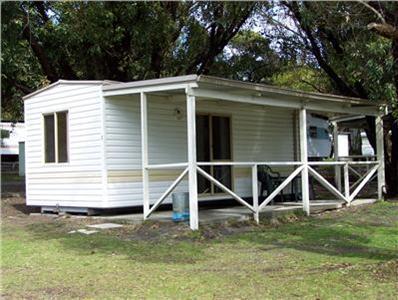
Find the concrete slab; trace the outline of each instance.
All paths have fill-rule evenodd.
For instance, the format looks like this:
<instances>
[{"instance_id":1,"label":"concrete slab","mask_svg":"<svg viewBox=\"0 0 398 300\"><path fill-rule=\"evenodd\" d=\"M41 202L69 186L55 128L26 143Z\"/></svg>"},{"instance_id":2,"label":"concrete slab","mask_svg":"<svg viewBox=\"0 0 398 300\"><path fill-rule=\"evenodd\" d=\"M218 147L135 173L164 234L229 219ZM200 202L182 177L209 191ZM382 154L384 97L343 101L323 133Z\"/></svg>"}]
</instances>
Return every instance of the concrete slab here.
<instances>
[{"instance_id":1,"label":"concrete slab","mask_svg":"<svg viewBox=\"0 0 398 300\"><path fill-rule=\"evenodd\" d=\"M351 202L351 206L357 206L361 205L372 204L378 201L377 199L357 199L359 200L354 200Z\"/></svg>"},{"instance_id":2,"label":"concrete slab","mask_svg":"<svg viewBox=\"0 0 398 300\"><path fill-rule=\"evenodd\" d=\"M101 223L101 224L85 225L90 228L103 229L109 229L123 227L123 225L114 223Z\"/></svg>"},{"instance_id":3,"label":"concrete slab","mask_svg":"<svg viewBox=\"0 0 398 300\"><path fill-rule=\"evenodd\" d=\"M83 234L89 235L99 232L96 230L91 230L81 229L77 229L79 230L75 231Z\"/></svg>"}]
</instances>

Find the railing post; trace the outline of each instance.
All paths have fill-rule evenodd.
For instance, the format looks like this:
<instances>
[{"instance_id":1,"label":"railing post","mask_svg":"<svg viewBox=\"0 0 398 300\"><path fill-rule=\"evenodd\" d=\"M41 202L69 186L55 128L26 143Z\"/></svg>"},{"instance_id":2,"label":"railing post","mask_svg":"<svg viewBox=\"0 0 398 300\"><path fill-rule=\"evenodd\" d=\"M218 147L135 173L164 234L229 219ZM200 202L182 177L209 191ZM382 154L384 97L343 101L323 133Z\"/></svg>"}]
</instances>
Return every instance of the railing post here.
<instances>
[{"instance_id":1,"label":"railing post","mask_svg":"<svg viewBox=\"0 0 398 300\"><path fill-rule=\"evenodd\" d=\"M147 125L147 98L146 94L142 92L140 95L141 120L141 148L142 154L141 158L142 162L142 176L143 198L143 214L144 220L146 220L149 212L150 207L149 198L149 178L147 166L148 166L148 137L147 139L148 134Z\"/></svg>"},{"instance_id":2,"label":"railing post","mask_svg":"<svg viewBox=\"0 0 398 300\"><path fill-rule=\"evenodd\" d=\"M197 181L197 168L196 145L196 101L195 96L191 95L191 90L188 88L186 91L187 117L187 121L188 161L188 167L189 199L190 221L190 228L193 230L197 230L199 226L198 213L198 204Z\"/></svg>"},{"instance_id":3,"label":"railing post","mask_svg":"<svg viewBox=\"0 0 398 300\"><path fill-rule=\"evenodd\" d=\"M335 161L339 161L339 157L338 150L339 146L338 139L338 126L337 122L332 122L333 128L333 143L334 155L334 159ZM341 183L341 169L340 165L336 165L335 168L335 183L337 188L341 193L342 188Z\"/></svg>"},{"instance_id":4,"label":"railing post","mask_svg":"<svg viewBox=\"0 0 398 300\"><path fill-rule=\"evenodd\" d=\"M309 192L308 163L307 140L307 119L306 113L307 113L305 108L301 108L299 114L300 148L300 155L301 161L304 166L302 170L302 193L303 209L308 216L310 213Z\"/></svg>"},{"instance_id":5,"label":"railing post","mask_svg":"<svg viewBox=\"0 0 398 300\"><path fill-rule=\"evenodd\" d=\"M376 123L376 149L377 159L379 163L378 171L377 175L378 181L378 199L382 199L383 197L383 190L385 186L385 176L384 155L384 133L382 116L380 115L378 116L377 116L375 121Z\"/></svg>"},{"instance_id":6,"label":"railing post","mask_svg":"<svg viewBox=\"0 0 398 300\"><path fill-rule=\"evenodd\" d=\"M350 190L349 173L349 166L347 161L344 166L344 194L347 200L349 199L350 195ZM351 202L350 200L348 203L347 201L347 205L350 206Z\"/></svg>"},{"instance_id":7,"label":"railing post","mask_svg":"<svg viewBox=\"0 0 398 300\"><path fill-rule=\"evenodd\" d=\"M255 163L252 167L252 190L253 204L253 208L255 212L253 213L253 217L256 223L259 224L259 214L258 195L258 186L257 169L258 169L256 164Z\"/></svg>"}]
</instances>

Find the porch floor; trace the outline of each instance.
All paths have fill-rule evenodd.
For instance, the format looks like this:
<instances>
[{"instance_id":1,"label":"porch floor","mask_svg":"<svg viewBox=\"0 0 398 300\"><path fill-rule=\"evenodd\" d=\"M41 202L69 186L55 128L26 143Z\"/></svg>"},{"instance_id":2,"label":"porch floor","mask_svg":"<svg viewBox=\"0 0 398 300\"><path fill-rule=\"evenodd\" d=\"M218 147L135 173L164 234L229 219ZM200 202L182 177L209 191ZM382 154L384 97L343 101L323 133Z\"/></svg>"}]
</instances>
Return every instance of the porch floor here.
<instances>
[{"instance_id":1,"label":"porch floor","mask_svg":"<svg viewBox=\"0 0 398 300\"><path fill-rule=\"evenodd\" d=\"M208 224L227 221L231 220L236 221L247 221L253 219L253 214L246 208L242 206L235 206L233 207L224 208L200 209L199 212L199 220L200 224ZM287 213L298 211L302 211L301 203L295 202L286 202L276 205L267 205L260 215L260 219L268 218ZM326 210L344 208L344 201L336 200L314 200L310 202L310 207L311 213L318 213ZM137 224L143 223L143 217L142 213L135 213L131 214L98 216L87 216L86 218L120 221L125 221ZM149 221L160 222L172 222L172 211L158 211L153 213L149 219ZM351 205L354 206L374 203L376 199L359 199L351 202Z\"/></svg>"}]
</instances>

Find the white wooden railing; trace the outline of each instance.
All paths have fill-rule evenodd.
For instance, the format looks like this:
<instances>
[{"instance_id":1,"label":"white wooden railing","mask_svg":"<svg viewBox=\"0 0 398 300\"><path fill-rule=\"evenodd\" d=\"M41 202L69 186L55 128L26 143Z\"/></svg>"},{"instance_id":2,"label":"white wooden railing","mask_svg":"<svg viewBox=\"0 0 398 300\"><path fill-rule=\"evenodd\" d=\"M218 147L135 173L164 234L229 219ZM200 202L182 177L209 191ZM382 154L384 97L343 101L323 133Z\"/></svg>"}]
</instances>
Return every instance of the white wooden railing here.
<instances>
[{"instance_id":1,"label":"white wooden railing","mask_svg":"<svg viewBox=\"0 0 398 300\"><path fill-rule=\"evenodd\" d=\"M159 164L149 165L145 167L144 166L145 171L144 173L150 171L148 170L161 169L180 169L182 168L183 170L179 175L173 182L160 197L160 198L156 200L154 204L150 206L148 211L144 211L144 218L147 219L162 203L171 193L183 179L186 175L188 172L188 163L174 163L170 164ZM147 191L148 196L149 195L149 191Z\"/></svg>"},{"instance_id":2,"label":"white wooden railing","mask_svg":"<svg viewBox=\"0 0 398 300\"><path fill-rule=\"evenodd\" d=\"M379 161L318 161L304 163L296 161L288 162L197 162L196 165L197 172L233 198L242 205L248 208L253 213L255 221L259 222L259 213L284 189L299 175L303 176L304 171L307 167L309 177L311 176L330 192L338 198L344 201L349 205L353 201L368 182L373 178L379 167ZM228 166L251 167L252 192L253 204L250 204L232 190L226 186L203 169L204 166ZM293 167L294 169L265 199L260 205L258 201L258 179L257 170L260 165L279 167ZM149 165L145 167L146 171L157 169L182 169L182 172L148 210L144 217L148 218L161 204L165 200L188 173L188 163L183 163L165 164ZM344 184L344 191L342 192L322 176L318 171L313 168L317 166L325 166L344 167L344 173L343 182ZM366 173L362 175L351 167L359 165L370 166ZM349 179L350 175L350 171L360 178L351 185ZM302 190L310 188L302 186Z\"/></svg>"}]
</instances>

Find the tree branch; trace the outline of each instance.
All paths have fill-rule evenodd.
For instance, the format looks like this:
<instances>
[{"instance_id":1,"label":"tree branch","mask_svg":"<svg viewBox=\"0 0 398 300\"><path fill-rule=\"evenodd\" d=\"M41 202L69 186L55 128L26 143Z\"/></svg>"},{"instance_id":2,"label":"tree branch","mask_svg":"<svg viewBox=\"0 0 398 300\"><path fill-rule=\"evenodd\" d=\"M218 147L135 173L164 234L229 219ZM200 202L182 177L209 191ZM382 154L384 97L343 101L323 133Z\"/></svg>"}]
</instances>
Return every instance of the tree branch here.
<instances>
[{"instance_id":1,"label":"tree branch","mask_svg":"<svg viewBox=\"0 0 398 300\"><path fill-rule=\"evenodd\" d=\"M361 4L373 12L382 22L384 25L386 22L386 21L383 15L377 10L366 2L365 1L361 1L357 0L356 2L360 3Z\"/></svg>"},{"instance_id":2,"label":"tree branch","mask_svg":"<svg viewBox=\"0 0 398 300\"><path fill-rule=\"evenodd\" d=\"M31 47L33 52L37 58L41 66L44 73L50 82L56 82L59 78L49 60L43 48L32 33L30 27L29 17L26 12L22 9L24 13L23 22L24 20L24 26L22 34L25 39L27 40Z\"/></svg>"},{"instance_id":3,"label":"tree branch","mask_svg":"<svg viewBox=\"0 0 398 300\"><path fill-rule=\"evenodd\" d=\"M377 32L379 35L392 40L398 40L398 29L395 27L389 24L385 23L382 24L373 22L369 24L368 23L367 28L370 30Z\"/></svg>"},{"instance_id":4,"label":"tree branch","mask_svg":"<svg viewBox=\"0 0 398 300\"><path fill-rule=\"evenodd\" d=\"M23 93L28 94L32 93L34 90L24 85L20 84L16 82L13 84L15 84L15 88L16 87L23 92Z\"/></svg>"},{"instance_id":5,"label":"tree branch","mask_svg":"<svg viewBox=\"0 0 398 300\"><path fill-rule=\"evenodd\" d=\"M305 33L309 41L312 52L317 60L320 66L327 74L333 81L336 85L338 89L343 95L350 96L359 97L358 93L353 90L344 80L340 78L336 72L333 69L326 61L323 57L320 49L309 25L305 23L301 15L299 6L297 2L291 2L289 3L285 1L282 3L291 11Z\"/></svg>"}]
</instances>

